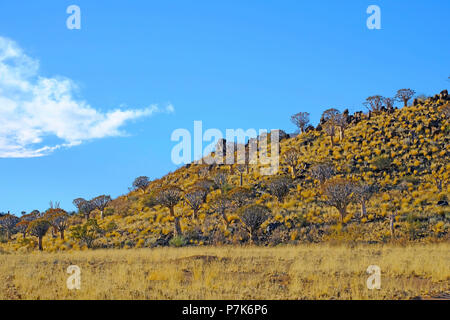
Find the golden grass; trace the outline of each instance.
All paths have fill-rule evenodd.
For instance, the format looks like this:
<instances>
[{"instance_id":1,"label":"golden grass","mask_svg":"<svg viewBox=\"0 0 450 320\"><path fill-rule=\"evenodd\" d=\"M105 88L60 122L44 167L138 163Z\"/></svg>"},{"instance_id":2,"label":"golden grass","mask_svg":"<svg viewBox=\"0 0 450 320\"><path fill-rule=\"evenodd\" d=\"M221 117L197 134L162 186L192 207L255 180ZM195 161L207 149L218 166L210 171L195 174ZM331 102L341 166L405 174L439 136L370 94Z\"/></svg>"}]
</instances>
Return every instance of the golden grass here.
<instances>
[{"instance_id":1,"label":"golden grass","mask_svg":"<svg viewBox=\"0 0 450 320\"><path fill-rule=\"evenodd\" d=\"M402 246L385 245L348 247L343 245L337 246L323 244L270 248L248 247L206 247L141 249L125 250L102 250L60 253L0 254L0 299L406 299L418 296L427 296L450 291L450 243ZM380 290L368 290L366 284L367 277L366 270L369 265L379 265L382 273ZM69 265L78 265L81 269L81 290L68 290L66 286L67 275L66 270Z\"/></svg>"}]
</instances>

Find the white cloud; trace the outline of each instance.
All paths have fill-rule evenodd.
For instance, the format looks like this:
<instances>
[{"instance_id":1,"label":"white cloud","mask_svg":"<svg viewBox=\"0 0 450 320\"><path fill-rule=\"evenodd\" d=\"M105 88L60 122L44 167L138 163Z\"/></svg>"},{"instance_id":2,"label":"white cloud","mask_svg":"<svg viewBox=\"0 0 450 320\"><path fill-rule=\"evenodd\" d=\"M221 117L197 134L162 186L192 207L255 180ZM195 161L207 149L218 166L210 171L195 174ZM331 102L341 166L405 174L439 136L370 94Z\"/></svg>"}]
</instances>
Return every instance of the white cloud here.
<instances>
[{"instance_id":1,"label":"white cloud","mask_svg":"<svg viewBox=\"0 0 450 320\"><path fill-rule=\"evenodd\" d=\"M87 140L123 135L126 133L120 129L128 121L151 115L160 111L156 105L143 109L127 109L120 108L103 113L95 109L85 102L75 99L73 94L75 87L74 83L70 79L57 77L49 78L39 76L39 62L27 56L15 42L9 39L0 37L0 158L20 158L44 156L60 148L76 146ZM173 107L170 103L163 111L170 113L175 112Z\"/></svg>"}]
</instances>

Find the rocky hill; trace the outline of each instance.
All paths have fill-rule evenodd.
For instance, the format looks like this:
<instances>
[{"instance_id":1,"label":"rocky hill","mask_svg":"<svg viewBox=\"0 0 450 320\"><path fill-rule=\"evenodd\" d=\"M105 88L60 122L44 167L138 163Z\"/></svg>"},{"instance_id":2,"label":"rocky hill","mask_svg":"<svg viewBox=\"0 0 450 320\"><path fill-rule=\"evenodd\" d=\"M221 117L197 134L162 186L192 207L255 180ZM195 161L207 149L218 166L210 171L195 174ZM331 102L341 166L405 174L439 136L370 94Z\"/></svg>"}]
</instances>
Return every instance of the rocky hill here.
<instances>
[{"instance_id":1,"label":"rocky hill","mask_svg":"<svg viewBox=\"0 0 450 320\"><path fill-rule=\"evenodd\" d=\"M121 248L165 246L240 244L252 243L262 245L292 244L309 242L338 241L372 243L377 242L448 241L450 222L449 148L450 126L450 99L446 90L428 99L415 99L412 105L399 108L383 105L367 113L359 112L352 114L332 111L325 113L318 127L309 126L300 134L288 135L280 130L280 167L274 175L261 175L261 164L208 165L195 163L184 166L154 181L147 181L145 177L136 180L132 191L111 201L104 199L104 205L80 206L80 213L69 217L66 223L64 240L56 236L59 230L54 222L43 240L44 250L67 250L90 247ZM36 234L24 231L13 235L1 245L4 249L29 250L37 245ZM48 214L38 217L53 222L53 216ZM31 222L26 224L29 232Z\"/></svg>"}]
</instances>

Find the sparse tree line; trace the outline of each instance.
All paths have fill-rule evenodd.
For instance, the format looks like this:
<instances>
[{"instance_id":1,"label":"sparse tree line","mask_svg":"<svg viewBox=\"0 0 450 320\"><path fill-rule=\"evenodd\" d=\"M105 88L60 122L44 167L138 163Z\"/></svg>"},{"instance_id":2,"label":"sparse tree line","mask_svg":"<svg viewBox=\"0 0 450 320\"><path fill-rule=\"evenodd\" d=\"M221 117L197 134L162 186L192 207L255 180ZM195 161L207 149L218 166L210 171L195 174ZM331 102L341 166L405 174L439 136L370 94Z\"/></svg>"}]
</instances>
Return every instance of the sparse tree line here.
<instances>
[{"instance_id":1,"label":"sparse tree line","mask_svg":"<svg viewBox=\"0 0 450 320\"><path fill-rule=\"evenodd\" d=\"M257 199L269 194L281 206L288 195L294 193L299 182L309 178L319 192L316 202L335 208L339 214L341 223L345 222L350 204L357 204L360 208L359 220L366 217L370 200L377 194L388 193L390 198L389 205L391 213L388 217L391 236L395 237L395 218L400 207L400 200L407 190L402 186L381 188L376 184L370 184L342 176L331 162L322 162L308 163L300 161L302 155L299 148L293 147L282 152L282 172L257 184L244 186L244 175L249 173L249 164L230 165L230 170L224 170L222 166L208 166L198 165L198 180L192 185L184 190L174 181L167 184L154 184L147 176L141 176L135 179L130 190L144 199L144 206L150 208L158 206L165 207L173 223L172 238L183 238L181 210L176 210L180 204L190 209L190 219L201 225L199 212L216 213L223 223L223 230L231 234L242 231L247 234L246 241L253 243L260 243L262 239L281 227L281 223L271 222L273 210ZM42 213L36 210L28 214L24 213L19 217L9 214L0 214L0 228L5 234L9 241L14 234L21 233L24 239L27 234L37 239L39 250L43 250L42 239L50 231L53 237L64 239L66 230L70 229L71 238L88 247L93 247L95 240L107 232L101 228L92 213L97 212L102 220L107 214L116 214L121 210L109 195L101 195L90 200L80 198L74 199L73 203L78 211L78 217L83 217L83 221L74 222L73 215L60 208L59 203L50 203L50 208ZM317 129L309 125L309 113L301 112L292 116L291 120L303 134L311 130L323 131L330 139L331 146L335 146L335 137L337 133L341 142L344 138L346 128L352 123L358 122L360 113L350 116L347 110L342 113L336 109L332 108L324 111ZM370 113L391 112L396 101L401 101L406 107L415 93L412 89L400 89L393 98L386 98L378 95L367 98L365 104ZM433 177L440 192L447 182L442 176L442 165ZM238 175L238 185L229 184L231 175ZM291 221L293 229L296 223L304 225L304 221ZM380 161L379 168L387 167ZM263 231L262 227L265 223L269 225Z\"/></svg>"},{"instance_id":2,"label":"sparse tree line","mask_svg":"<svg viewBox=\"0 0 450 320\"><path fill-rule=\"evenodd\" d=\"M344 132L347 126L351 123L359 122L362 112L358 112L354 115L350 116L347 109L342 113L338 110L334 108L329 108L323 112L320 122L316 129L320 131L323 130L330 138L331 144L334 145L334 138L337 132L341 141L344 137ZM394 97L384 97L380 95L369 96L363 104L369 111L369 118L371 113L388 112L394 112L396 102L402 102L406 108L409 101L414 97L415 91L411 89L399 89ZM314 127L310 123L310 114L307 112L300 112L291 116L291 122L298 128L301 133L304 133L310 130L314 130Z\"/></svg>"},{"instance_id":3,"label":"sparse tree line","mask_svg":"<svg viewBox=\"0 0 450 320\"><path fill-rule=\"evenodd\" d=\"M60 239L65 240L65 231L69 228L72 214L60 208L59 202L54 203L50 201L50 208L43 212L35 210L28 214L22 211L22 216L18 217L9 213L7 214L0 214L0 229L6 233L6 237L9 241L12 235L20 232L25 240L27 234L37 238L39 250L43 251L42 241L43 237L50 231L54 239L59 234ZM74 200L74 204L78 209L80 214L83 214L87 221L87 227L95 223L90 218L90 214L95 210L99 210L103 219L103 213L105 208L111 200L110 196L103 195L88 201L80 198ZM79 226L72 228L72 237L81 241L87 240L79 232Z\"/></svg>"},{"instance_id":4,"label":"sparse tree line","mask_svg":"<svg viewBox=\"0 0 450 320\"><path fill-rule=\"evenodd\" d=\"M248 238L251 243L257 243L260 231L261 225L270 218L271 210L264 205L253 203L257 196L252 188L237 186L233 187L228 183L229 173L221 169L210 179L202 179L196 182L192 187L185 191L174 185L163 186L151 193L151 206L159 205L166 208L173 219L173 237L179 237L183 236L180 222L181 216L174 207L181 203L186 204L192 211L191 219L198 219L197 213L203 205L207 203L210 210L219 214L226 230L234 230L230 226L234 221L230 219L229 214L234 213L238 214L242 229L248 234ZM42 213L36 210L28 214L23 214L20 218L10 214L0 216L0 227L6 231L8 241L13 234L21 233L25 239L27 234L37 238L39 250L42 250L42 239L50 230L54 238L59 233L60 238L64 240L65 232L70 227L71 216L64 210L57 205L51 204L49 209ZM322 186L323 193L328 199L326 203L336 208L343 219L346 214L346 208L353 201L359 201L362 206L362 215L365 215L365 204L373 194L375 189L365 185L358 186L347 180L340 178L333 178L334 170L331 165L320 163L312 166L309 171L311 178L316 179ZM104 233L98 225L97 220L91 217L93 210L100 210L100 218L103 219L105 209L111 200L109 196L102 195L91 200L75 199L74 203L78 210L78 214L84 217L85 222L76 224L70 229L72 238L90 247L96 239ZM281 204L294 186L293 180L286 176L273 176L265 182L265 192L273 196ZM145 188L138 186L144 178L139 176L133 185L135 190L139 190L145 193L150 192ZM214 190L220 191L211 197L207 196Z\"/></svg>"}]
</instances>

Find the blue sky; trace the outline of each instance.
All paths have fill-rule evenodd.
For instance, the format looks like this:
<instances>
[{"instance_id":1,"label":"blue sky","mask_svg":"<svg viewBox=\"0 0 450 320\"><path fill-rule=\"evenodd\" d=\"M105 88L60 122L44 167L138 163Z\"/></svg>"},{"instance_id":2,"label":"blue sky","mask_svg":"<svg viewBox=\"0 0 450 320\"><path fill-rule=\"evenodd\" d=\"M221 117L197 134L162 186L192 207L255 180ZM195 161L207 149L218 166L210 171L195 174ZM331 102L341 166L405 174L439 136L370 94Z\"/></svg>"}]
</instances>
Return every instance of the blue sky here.
<instances>
[{"instance_id":1,"label":"blue sky","mask_svg":"<svg viewBox=\"0 0 450 320\"><path fill-rule=\"evenodd\" d=\"M420 94L435 94L449 86L450 54L448 13L450 9L450 1L391 1L247 1L89 1L85 0L57 1L50 0L30 1L0 1L0 36L14 44L24 57L40 64L35 71L33 87L43 91L38 79L54 79L58 85L70 78L70 88L60 89L70 94L70 106L94 115L98 121L84 128L85 122L72 122L69 114L53 130L63 130L65 139L51 134L41 135L40 145L74 144L34 158L0 157L0 210L18 213L35 209L45 210L50 200L60 201L63 208L73 210L72 199L79 197L89 198L102 194L116 196L126 193L134 178L141 175L157 178L177 168L171 161L171 150L176 143L170 141L171 133L178 128L193 130L193 120L203 120L203 128L255 128L295 130L289 119L291 114L301 111L310 111L312 122L316 124L325 109L332 107L354 111L363 109L362 103L368 95L379 94L391 97L397 89L408 87ZM73 3L81 8L82 30L66 29L66 8ZM368 30L366 8L373 3L381 8L381 30ZM27 121L21 120L21 114L3 116L16 131L26 132ZM44 111L37 115L41 129L50 123ZM8 92L21 103L29 98ZM0 138L10 137L7 125ZM168 112L167 106L173 106L175 112Z\"/></svg>"}]
</instances>

